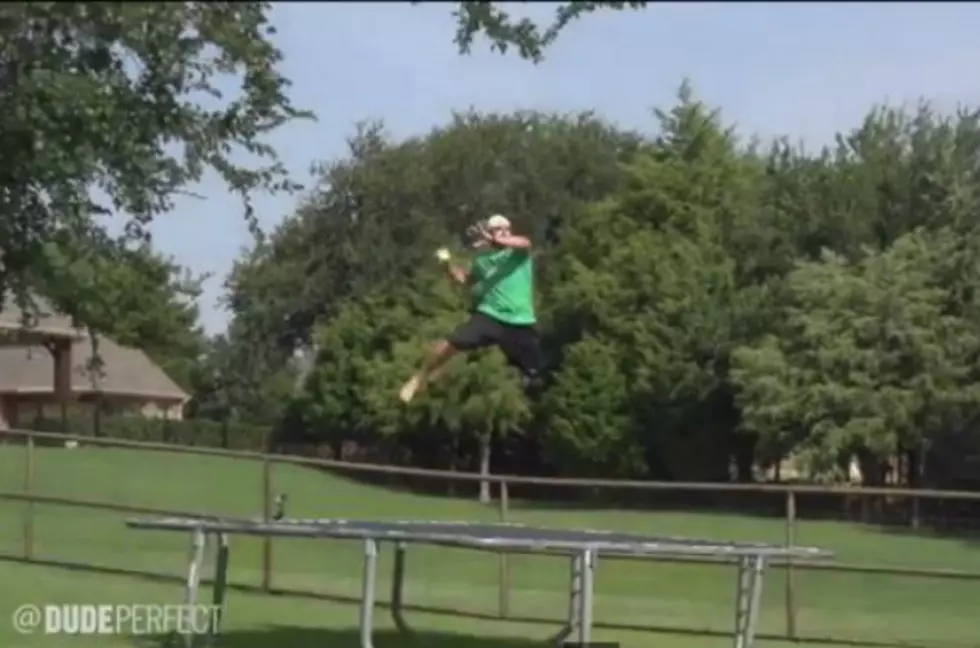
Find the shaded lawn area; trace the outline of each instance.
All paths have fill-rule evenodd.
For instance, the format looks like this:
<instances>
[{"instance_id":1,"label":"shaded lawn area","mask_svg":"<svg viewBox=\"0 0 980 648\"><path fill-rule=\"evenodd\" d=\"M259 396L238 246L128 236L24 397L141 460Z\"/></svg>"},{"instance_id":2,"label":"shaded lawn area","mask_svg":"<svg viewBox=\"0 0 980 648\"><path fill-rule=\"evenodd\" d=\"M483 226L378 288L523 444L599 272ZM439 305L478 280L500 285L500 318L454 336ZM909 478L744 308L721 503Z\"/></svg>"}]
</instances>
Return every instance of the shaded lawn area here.
<instances>
[{"instance_id":1,"label":"shaded lawn area","mask_svg":"<svg viewBox=\"0 0 980 648\"><path fill-rule=\"evenodd\" d=\"M236 591L231 593L227 620L215 648L356 648L360 646L356 606L313 600L307 598L255 594ZM5 563L0 564L6 587L0 589L0 613L9 616L23 602L92 603L96 601L110 603L171 603L180 599L180 584L162 584L133 577L111 576L32 565ZM538 624L479 620L414 612L407 617L418 633L407 636L396 632L388 616L380 610L376 619L375 648L541 648L553 634L555 626ZM184 648L176 637L122 636L20 635L6 622L0 625L0 644L6 648ZM596 632L595 641L618 641L623 648L648 648L652 646L670 646L674 648L730 648L730 638L602 630ZM768 648L790 648L793 644L781 642L764 642Z\"/></svg>"}]
</instances>

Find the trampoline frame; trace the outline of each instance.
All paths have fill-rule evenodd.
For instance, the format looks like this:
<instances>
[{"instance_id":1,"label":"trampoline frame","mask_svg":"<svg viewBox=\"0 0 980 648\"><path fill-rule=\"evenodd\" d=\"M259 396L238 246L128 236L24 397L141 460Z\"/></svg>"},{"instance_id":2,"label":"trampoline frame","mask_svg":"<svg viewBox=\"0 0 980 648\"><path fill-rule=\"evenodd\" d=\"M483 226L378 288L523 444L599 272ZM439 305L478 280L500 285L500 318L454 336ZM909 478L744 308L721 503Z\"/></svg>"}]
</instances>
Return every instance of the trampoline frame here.
<instances>
[{"instance_id":1,"label":"trampoline frame","mask_svg":"<svg viewBox=\"0 0 980 648\"><path fill-rule=\"evenodd\" d=\"M189 517L126 519L127 526L137 529L191 532L191 551L185 594L186 604L199 604L201 578L207 546L212 538L217 540L213 583L212 614L207 640L218 635L226 601L231 534L265 537L323 538L361 540L364 544L360 614L360 647L373 648L373 622L376 599L377 560L381 543L388 542L395 546L390 610L397 630L411 633L402 613L407 545L412 543L495 550L517 549L564 555L570 559L569 605L565 624L553 639L559 646L575 635L575 644L586 645L591 641L593 622L594 580L599 553L612 556L711 556L728 558L737 565L733 648L752 648L755 639L765 568L772 558L811 560L831 558L834 554L817 548L748 543L724 543L682 538L658 538L610 532L547 529L508 524L456 523L414 521L392 522L327 519L286 519L275 521ZM186 646L193 646L194 636L187 636Z\"/></svg>"}]
</instances>

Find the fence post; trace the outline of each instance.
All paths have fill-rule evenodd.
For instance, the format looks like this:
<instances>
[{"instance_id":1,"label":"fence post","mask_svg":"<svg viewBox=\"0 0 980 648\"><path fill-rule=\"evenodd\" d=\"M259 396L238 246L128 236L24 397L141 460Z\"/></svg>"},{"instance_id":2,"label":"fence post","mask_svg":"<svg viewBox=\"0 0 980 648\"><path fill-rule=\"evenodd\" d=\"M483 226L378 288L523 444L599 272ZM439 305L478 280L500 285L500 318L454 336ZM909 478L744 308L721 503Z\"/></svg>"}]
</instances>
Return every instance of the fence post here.
<instances>
[{"instance_id":1,"label":"fence post","mask_svg":"<svg viewBox=\"0 0 980 648\"><path fill-rule=\"evenodd\" d=\"M25 463L24 467L23 492L28 498L25 503L23 525L23 556L25 560L33 559L34 539L34 503L31 497L34 490L34 470L35 458L33 434L27 434L24 457Z\"/></svg>"},{"instance_id":2,"label":"fence post","mask_svg":"<svg viewBox=\"0 0 980 648\"><path fill-rule=\"evenodd\" d=\"M505 551L499 552L499 589L498 612L499 617L503 619L509 617L509 592L510 591L508 557ZM508 518L509 496L508 487L508 483L502 479L499 483L500 490L499 503L499 521L506 525Z\"/></svg>"},{"instance_id":3,"label":"fence post","mask_svg":"<svg viewBox=\"0 0 980 648\"><path fill-rule=\"evenodd\" d=\"M785 580L786 586L785 596L786 616L786 633L789 638L795 640L797 637L795 583L795 571L792 558L786 558ZM795 545L796 507L795 491L791 490L786 490L786 514L785 545L790 546Z\"/></svg>"},{"instance_id":4,"label":"fence post","mask_svg":"<svg viewBox=\"0 0 980 648\"><path fill-rule=\"evenodd\" d=\"M262 481L263 513L263 521L268 524L272 521L273 513L273 505L272 462L269 456L264 455L262 462L263 477ZM272 536L264 535L263 540L262 567L262 590L268 593L271 589L272 555Z\"/></svg>"}]
</instances>

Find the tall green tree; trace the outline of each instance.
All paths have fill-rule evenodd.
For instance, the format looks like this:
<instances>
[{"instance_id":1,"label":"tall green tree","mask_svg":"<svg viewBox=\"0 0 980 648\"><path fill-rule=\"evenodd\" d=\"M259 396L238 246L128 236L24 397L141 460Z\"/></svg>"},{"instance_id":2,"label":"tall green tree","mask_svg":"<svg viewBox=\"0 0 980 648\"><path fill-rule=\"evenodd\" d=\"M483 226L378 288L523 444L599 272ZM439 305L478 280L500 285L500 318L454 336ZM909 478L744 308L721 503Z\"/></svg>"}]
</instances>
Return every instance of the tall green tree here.
<instances>
[{"instance_id":1,"label":"tall green tree","mask_svg":"<svg viewBox=\"0 0 980 648\"><path fill-rule=\"evenodd\" d=\"M206 349L206 338L200 324L197 302L204 277L197 277L168 258L154 251L148 244L120 248L109 241L86 241L60 235L43 247L45 273L36 276L32 283L39 294L48 298L59 311L65 313L91 332L107 336L121 344L142 349L173 379L185 390L194 392L200 360Z\"/></svg>"},{"instance_id":2,"label":"tall green tree","mask_svg":"<svg viewBox=\"0 0 980 648\"><path fill-rule=\"evenodd\" d=\"M96 217L116 212L127 215L127 236L142 237L149 221L173 208L175 196L213 170L243 199L245 217L255 226L250 197L257 190L290 191L296 188L264 138L289 120L309 116L292 105L287 95L289 83L277 70L283 56L269 38L275 33L267 18L270 4L257 2L105 3L12 2L0 6L0 146L5 153L0 178L0 252L3 256L0 295L10 289L20 302L30 302L30 282L50 257L41 250L55 235L84 239L105 237L104 222ZM226 98L228 86L237 82L241 92ZM248 162L239 162L241 152L247 153Z\"/></svg>"},{"instance_id":3,"label":"tall green tree","mask_svg":"<svg viewBox=\"0 0 980 648\"><path fill-rule=\"evenodd\" d=\"M542 409L547 414L542 429L545 460L556 473L603 478L610 476L642 476L646 471L645 449L637 433L632 414L630 380L623 368L622 350L617 344L589 336L571 345L566 349L562 367L543 399Z\"/></svg>"},{"instance_id":4,"label":"tall green tree","mask_svg":"<svg viewBox=\"0 0 980 648\"><path fill-rule=\"evenodd\" d=\"M575 1L558 3L552 22L544 28L528 18L515 19L502 8L499 2L466 1L457 3L458 7L453 13L457 23L457 29L454 41L463 55L470 52L474 38L481 34L490 41L492 50L505 54L509 48L514 47L522 58L538 63L543 60L546 48L555 42L561 33L570 23L584 15L602 9L611 10L640 9L646 7L647 2L591 2Z\"/></svg>"},{"instance_id":5,"label":"tall green tree","mask_svg":"<svg viewBox=\"0 0 980 648\"><path fill-rule=\"evenodd\" d=\"M980 342L975 324L948 311L949 295L937 272L958 244L950 231L932 234L913 232L902 236L884 251L868 250L863 258L852 263L828 251L820 262L804 262L788 277L789 297L778 335L758 346L739 349L734 356L734 380L740 387L744 424L757 430L779 457L791 449L817 474L845 466L852 455L860 458L866 478L878 483L885 478L879 467L883 461L905 450L916 449L966 413L968 418L980 412L980 394L972 378Z\"/></svg>"},{"instance_id":6,"label":"tall green tree","mask_svg":"<svg viewBox=\"0 0 980 648\"><path fill-rule=\"evenodd\" d=\"M737 416L727 385L727 358L749 312L739 281L739 250L754 225L759 166L739 153L734 134L721 123L720 116L695 98L689 85L682 85L674 108L657 112L659 130L652 144L626 166L627 182L609 201L585 212L564 234L561 250L563 273L556 294L556 319L562 323L563 344L591 334L613 342L620 354L619 369L628 377L630 412L635 443L644 449L645 466L641 470L666 478L726 479L734 440L731 433ZM590 389L601 393L598 373ZM609 407L620 408L613 399Z\"/></svg>"},{"instance_id":7,"label":"tall green tree","mask_svg":"<svg viewBox=\"0 0 980 648\"><path fill-rule=\"evenodd\" d=\"M871 259L890 260L891 282L908 282L908 300L927 294L940 301L930 306L945 317L972 309L973 262L968 250L975 237L978 114L964 109L953 115L942 115L925 102L910 112L884 107L874 108L857 128L838 137L836 146L814 157L780 144L768 159L763 203L777 234L782 268L806 261L809 275L797 268L786 282L772 284L771 296L778 305L765 336L738 352L735 373L746 426L761 432L760 459L769 465L790 454L799 454L803 462L826 472L830 464L844 462L852 454L859 454L871 478L880 479L879 465L903 446L932 445L938 453L937 439L959 448L959 457L964 455L963 435L968 433L970 416L948 399L942 410L950 417L941 429L927 424L917 427L916 436L890 420L874 443L857 432L817 436L802 410L813 406L815 379L804 356L823 348L816 338L802 342L800 329L785 329L780 325L795 319L786 316L801 299L801 276L835 278L842 291L846 276L852 301L814 301L814 315L845 323L857 317L857 296L870 303L882 285L865 277ZM942 383L939 366L918 366L916 376ZM970 386L970 379L962 376L942 389L959 390ZM882 372L888 355L881 349L869 351ZM918 241L919 262L908 262L911 240ZM883 388L872 380L868 402L873 403ZM963 345L972 334L960 329L957 337ZM910 286L941 289L941 293L925 293ZM919 325L937 328L949 319ZM942 473L952 474L952 462L945 462ZM971 319L957 321L958 328Z\"/></svg>"}]
</instances>

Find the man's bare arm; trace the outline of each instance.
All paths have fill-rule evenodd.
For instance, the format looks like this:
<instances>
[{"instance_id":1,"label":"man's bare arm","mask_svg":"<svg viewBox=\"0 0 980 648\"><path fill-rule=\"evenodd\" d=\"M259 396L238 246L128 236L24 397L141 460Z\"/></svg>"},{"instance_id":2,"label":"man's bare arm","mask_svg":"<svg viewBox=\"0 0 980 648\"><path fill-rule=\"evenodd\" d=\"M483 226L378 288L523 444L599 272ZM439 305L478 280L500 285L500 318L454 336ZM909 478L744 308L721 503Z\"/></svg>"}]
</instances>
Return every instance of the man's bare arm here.
<instances>
[{"instance_id":1,"label":"man's bare arm","mask_svg":"<svg viewBox=\"0 0 980 648\"><path fill-rule=\"evenodd\" d=\"M532 242L528 237L510 234L508 235L498 235L491 238L492 242L503 247L518 249L530 249L532 246Z\"/></svg>"},{"instance_id":2,"label":"man's bare arm","mask_svg":"<svg viewBox=\"0 0 980 648\"><path fill-rule=\"evenodd\" d=\"M470 272L466 269L460 266L453 264L452 260L452 256L448 248L443 247L436 251L436 255L441 265L443 265L450 277L460 284L466 285L470 280Z\"/></svg>"},{"instance_id":3,"label":"man's bare arm","mask_svg":"<svg viewBox=\"0 0 980 648\"><path fill-rule=\"evenodd\" d=\"M465 268L448 263L446 263L446 269L452 279L463 285L469 284L470 274Z\"/></svg>"}]
</instances>

